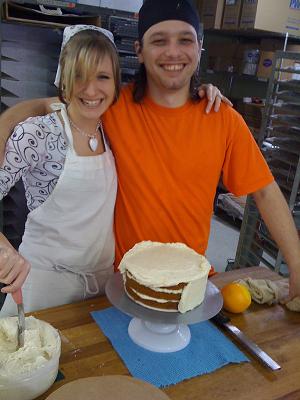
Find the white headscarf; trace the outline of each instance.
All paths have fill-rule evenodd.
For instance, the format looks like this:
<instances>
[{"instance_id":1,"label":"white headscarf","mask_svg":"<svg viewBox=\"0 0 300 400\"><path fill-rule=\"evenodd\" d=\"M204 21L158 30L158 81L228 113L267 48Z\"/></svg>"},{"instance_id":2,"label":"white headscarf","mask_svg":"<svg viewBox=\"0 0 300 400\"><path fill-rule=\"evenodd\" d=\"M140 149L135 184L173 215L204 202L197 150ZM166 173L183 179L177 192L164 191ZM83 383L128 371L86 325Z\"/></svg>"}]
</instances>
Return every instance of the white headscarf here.
<instances>
[{"instance_id":1,"label":"white headscarf","mask_svg":"<svg viewBox=\"0 0 300 400\"><path fill-rule=\"evenodd\" d=\"M73 25L65 28L63 34L63 40L62 42L60 54L67 43L75 34L81 31L86 30L94 30L99 32L106 36L115 46L113 34L109 31L105 29L92 25ZM60 62L59 62L55 79L54 83L57 88L59 85L60 80L61 72Z\"/></svg>"}]
</instances>

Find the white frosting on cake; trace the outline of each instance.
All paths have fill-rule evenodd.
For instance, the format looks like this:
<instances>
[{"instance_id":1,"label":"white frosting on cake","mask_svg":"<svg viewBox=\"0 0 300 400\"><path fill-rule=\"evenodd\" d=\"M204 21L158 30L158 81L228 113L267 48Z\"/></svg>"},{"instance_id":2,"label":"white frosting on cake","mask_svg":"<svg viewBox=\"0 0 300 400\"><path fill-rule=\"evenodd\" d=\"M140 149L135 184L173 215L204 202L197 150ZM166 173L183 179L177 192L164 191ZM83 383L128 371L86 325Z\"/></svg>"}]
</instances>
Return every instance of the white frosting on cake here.
<instances>
[{"instance_id":1,"label":"white frosting on cake","mask_svg":"<svg viewBox=\"0 0 300 400\"><path fill-rule=\"evenodd\" d=\"M203 302L205 294L209 269L206 274L206 275L199 279L195 281L190 282L184 289L178 307L179 312L183 313L187 311L191 310L199 305Z\"/></svg>"},{"instance_id":2,"label":"white frosting on cake","mask_svg":"<svg viewBox=\"0 0 300 400\"><path fill-rule=\"evenodd\" d=\"M120 272L125 275L126 270L141 284L154 290L157 288L173 286L183 283L187 283L182 292L181 299L178 306L178 310L182 313L192 309L201 303L204 298L208 274L210 269L210 265L206 258L184 244L180 243L164 243L145 241L137 244L124 255L119 267ZM158 302L162 300L152 298L150 299ZM178 292L170 290L171 293Z\"/></svg>"}]
</instances>

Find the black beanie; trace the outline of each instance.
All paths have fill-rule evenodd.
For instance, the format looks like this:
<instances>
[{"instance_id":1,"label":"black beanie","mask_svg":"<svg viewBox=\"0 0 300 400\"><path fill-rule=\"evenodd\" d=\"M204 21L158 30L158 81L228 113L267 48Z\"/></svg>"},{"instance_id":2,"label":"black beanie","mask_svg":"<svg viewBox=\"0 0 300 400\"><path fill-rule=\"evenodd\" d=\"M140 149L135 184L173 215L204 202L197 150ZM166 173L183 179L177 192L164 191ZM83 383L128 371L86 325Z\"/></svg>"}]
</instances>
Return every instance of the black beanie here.
<instances>
[{"instance_id":1,"label":"black beanie","mask_svg":"<svg viewBox=\"0 0 300 400\"><path fill-rule=\"evenodd\" d=\"M139 40L141 40L146 32L151 26L163 21L170 20L178 20L183 21L193 26L197 34L198 35L202 36L202 25L200 30L200 24L198 14L195 8L192 3L192 0L146 0L139 12L138 31L139 36Z\"/></svg>"}]
</instances>

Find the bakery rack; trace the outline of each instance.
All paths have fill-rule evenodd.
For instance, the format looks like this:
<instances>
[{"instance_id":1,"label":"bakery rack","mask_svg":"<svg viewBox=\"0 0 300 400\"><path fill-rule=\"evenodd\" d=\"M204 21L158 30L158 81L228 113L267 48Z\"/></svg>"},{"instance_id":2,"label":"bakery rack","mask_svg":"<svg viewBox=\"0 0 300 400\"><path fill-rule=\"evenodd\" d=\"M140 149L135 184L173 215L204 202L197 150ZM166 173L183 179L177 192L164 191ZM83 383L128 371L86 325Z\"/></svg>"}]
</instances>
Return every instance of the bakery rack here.
<instances>
[{"instance_id":1,"label":"bakery rack","mask_svg":"<svg viewBox=\"0 0 300 400\"><path fill-rule=\"evenodd\" d=\"M298 231L300 230L300 104L300 53L276 51L272 74L268 86L266 105L259 137L259 145L278 184L288 203ZM277 247L259 213L252 196L248 195L234 264L227 269L233 269L258 265L266 266L283 275L288 275L287 267L281 251Z\"/></svg>"}]
</instances>

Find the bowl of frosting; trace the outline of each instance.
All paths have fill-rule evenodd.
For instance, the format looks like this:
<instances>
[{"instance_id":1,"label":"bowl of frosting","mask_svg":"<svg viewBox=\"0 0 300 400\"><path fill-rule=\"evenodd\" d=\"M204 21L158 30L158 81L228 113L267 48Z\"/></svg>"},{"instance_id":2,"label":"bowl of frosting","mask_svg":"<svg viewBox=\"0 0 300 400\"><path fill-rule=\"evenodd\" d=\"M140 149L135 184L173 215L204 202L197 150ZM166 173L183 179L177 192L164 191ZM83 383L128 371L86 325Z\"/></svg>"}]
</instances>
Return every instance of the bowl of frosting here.
<instances>
[{"instance_id":1,"label":"bowl of frosting","mask_svg":"<svg viewBox=\"0 0 300 400\"><path fill-rule=\"evenodd\" d=\"M0 318L0 399L11 400L32 400L47 391L54 382L57 376L61 349L61 341L58 331L48 323L30 316L25 318L25 328L24 347L18 348L18 334L17 317Z\"/></svg>"}]
</instances>

